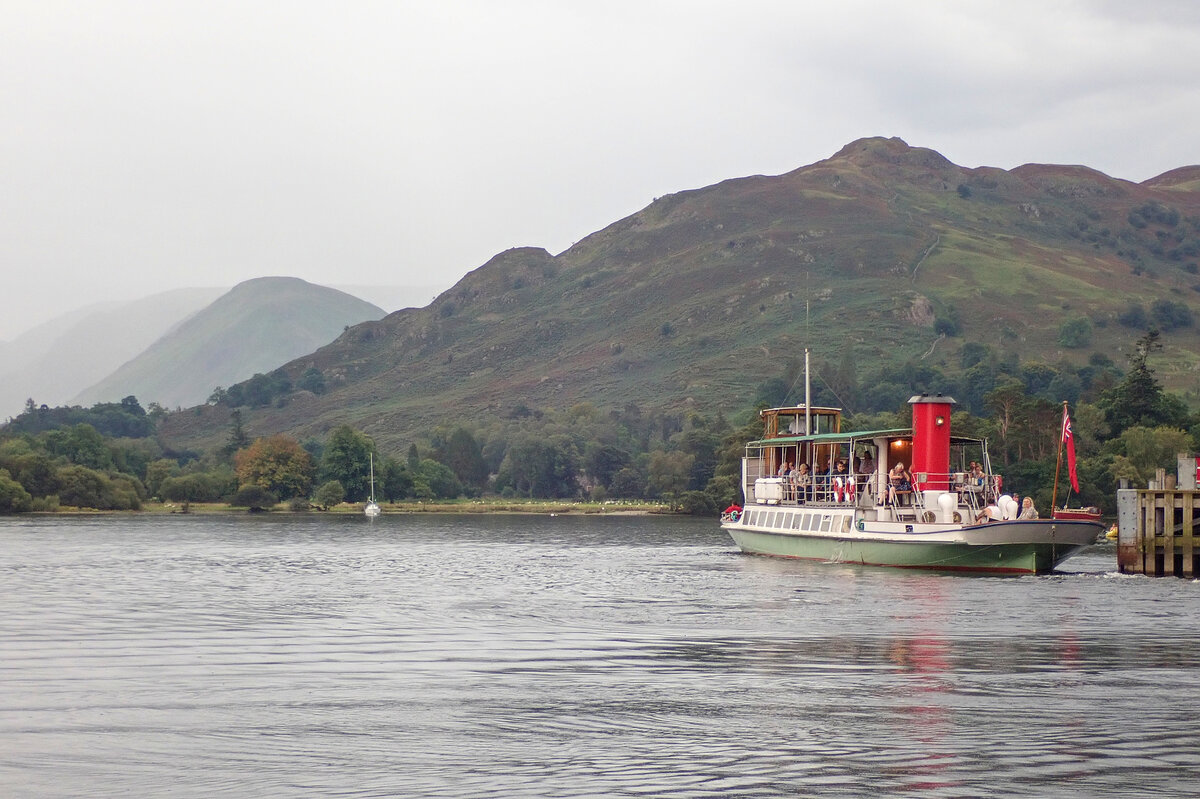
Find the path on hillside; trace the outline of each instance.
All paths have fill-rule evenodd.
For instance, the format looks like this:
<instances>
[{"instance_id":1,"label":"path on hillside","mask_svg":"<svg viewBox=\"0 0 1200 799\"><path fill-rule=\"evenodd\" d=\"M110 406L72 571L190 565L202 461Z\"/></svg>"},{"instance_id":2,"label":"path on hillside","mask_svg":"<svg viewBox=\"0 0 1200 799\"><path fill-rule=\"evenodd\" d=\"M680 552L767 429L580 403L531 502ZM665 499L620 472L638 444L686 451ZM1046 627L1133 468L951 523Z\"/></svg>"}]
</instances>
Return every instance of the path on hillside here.
<instances>
[{"instance_id":1,"label":"path on hillside","mask_svg":"<svg viewBox=\"0 0 1200 799\"><path fill-rule=\"evenodd\" d=\"M914 267L911 278L911 281L915 283L918 271L920 267L929 256L933 250L937 247L940 242L940 232L935 236L935 240L926 250L920 259Z\"/></svg>"}]
</instances>

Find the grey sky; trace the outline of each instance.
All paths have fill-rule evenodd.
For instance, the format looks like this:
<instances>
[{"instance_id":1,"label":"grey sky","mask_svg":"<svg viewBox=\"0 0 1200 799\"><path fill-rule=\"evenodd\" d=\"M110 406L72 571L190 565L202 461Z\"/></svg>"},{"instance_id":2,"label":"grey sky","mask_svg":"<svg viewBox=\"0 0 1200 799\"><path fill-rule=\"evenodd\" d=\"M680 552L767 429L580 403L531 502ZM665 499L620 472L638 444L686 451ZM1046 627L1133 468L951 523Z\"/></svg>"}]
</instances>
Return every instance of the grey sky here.
<instances>
[{"instance_id":1,"label":"grey sky","mask_svg":"<svg viewBox=\"0 0 1200 799\"><path fill-rule=\"evenodd\" d=\"M862 135L899 136L966 166L1012 167L1028 162L1084 164L1135 182L1200 160L1200 5L1187 2L801 2L797 0L513 2L61 2L0 0L0 259L4 272L0 339L82 304L198 285L231 285L252 277L289 274L322 284L440 284L445 287L508 246L536 245L554 252L665 194L747 174L777 174L819 160Z\"/></svg>"}]
</instances>

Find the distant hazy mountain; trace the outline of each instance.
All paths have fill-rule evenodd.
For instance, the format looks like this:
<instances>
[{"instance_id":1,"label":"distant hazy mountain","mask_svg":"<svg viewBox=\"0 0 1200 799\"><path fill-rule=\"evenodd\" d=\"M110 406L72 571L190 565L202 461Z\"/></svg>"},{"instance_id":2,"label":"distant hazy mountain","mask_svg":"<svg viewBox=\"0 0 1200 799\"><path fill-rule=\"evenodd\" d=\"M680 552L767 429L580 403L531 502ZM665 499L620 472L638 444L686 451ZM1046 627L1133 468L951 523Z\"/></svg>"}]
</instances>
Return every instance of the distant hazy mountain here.
<instances>
[{"instance_id":1,"label":"distant hazy mountain","mask_svg":"<svg viewBox=\"0 0 1200 799\"><path fill-rule=\"evenodd\" d=\"M383 309L340 291L288 277L267 277L242 282L151 345L148 349L76 396L71 402L84 405L117 400L133 394L145 405L153 401L169 408L202 404L217 386L229 386L261 372L268 372L331 341L348 326L384 317Z\"/></svg>"},{"instance_id":2,"label":"distant hazy mountain","mask_svg":"<svg viewBox=\"0 0 1200 799\"><path fill-rule=\"evenodd\" d=\"M228 289L224 288L187 288L157 294L133 301L103 303L72 311L34 328L8 342L0 342L0 419L19 413L29 398L38 404L59 405L128 361L193 313L206 306Z\"/></svg>"}]
</instances>

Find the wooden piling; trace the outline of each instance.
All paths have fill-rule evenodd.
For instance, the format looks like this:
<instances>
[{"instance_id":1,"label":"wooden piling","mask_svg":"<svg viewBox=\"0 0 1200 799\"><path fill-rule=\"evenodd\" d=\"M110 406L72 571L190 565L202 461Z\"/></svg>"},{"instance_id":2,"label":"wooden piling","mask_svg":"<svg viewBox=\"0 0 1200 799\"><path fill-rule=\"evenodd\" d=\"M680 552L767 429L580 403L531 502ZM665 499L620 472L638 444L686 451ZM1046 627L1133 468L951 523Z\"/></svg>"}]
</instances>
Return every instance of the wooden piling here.
<instances>
[{"instance_id":1,"label":"wooden piling","mask_svg":"<svg viewBox=\"0 0 1200 799\"><path fill-rule=\"evenodd\" d=\"M1129 525L1122 517L1118 539L1118 570L1124 573L1138 573L1153 576L1178 576L1191 578L1200 573L1196 543L1197 525L1200 521L1200 491L1156 488L1127 493L1136 493L1136 510Z\"/></svg>"}]
</instances>

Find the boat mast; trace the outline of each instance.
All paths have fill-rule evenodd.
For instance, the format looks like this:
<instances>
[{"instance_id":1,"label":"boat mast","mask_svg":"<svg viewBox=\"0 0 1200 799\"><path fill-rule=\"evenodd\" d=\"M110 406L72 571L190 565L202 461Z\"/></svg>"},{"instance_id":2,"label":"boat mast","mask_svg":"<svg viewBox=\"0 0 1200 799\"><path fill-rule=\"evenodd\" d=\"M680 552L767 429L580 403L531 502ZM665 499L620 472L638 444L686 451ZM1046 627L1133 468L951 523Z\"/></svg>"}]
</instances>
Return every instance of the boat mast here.
<instances>
[{"instance_id":1,"label":"boat mast","mask_svg":"<svg viewBox=\"0 0 1200 799\"><path fill-rule=\"evenodd\" d=\"M1057 489L1062 461L1063 441L1063 432L1060 422L1060 432L1058 446L1058 451L1054 483L1052 495L1051 515L1056 507ZM1064 418L1067 411L1068 402L1063 400L1064 412Z\"/></svg>"},{"instance_id":2,"label":"boat mast","mask_svg":"<svg viewBox=\"0 0 1200 799\"><path fill-rule=\"evenodd\" d=\"M810 364L810 352L807 344L811 342L810 315L810 298L809 281L810 273L806 271L805 302L805 382L805 436L812 435L811 416L811 397Z\"/></svg>"},{"instance_id":3,"label":"boat mast","mask_svg":"<svg viewBox=\"0 0 1200 799\"><path fill-rule=\"evenodd\" d=\"M806 347L805 352L805 435L812 435L811 416L811 386L809 366L810 353Z\"/></svg>"}]
</instances>

